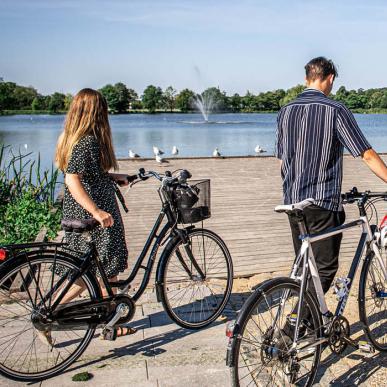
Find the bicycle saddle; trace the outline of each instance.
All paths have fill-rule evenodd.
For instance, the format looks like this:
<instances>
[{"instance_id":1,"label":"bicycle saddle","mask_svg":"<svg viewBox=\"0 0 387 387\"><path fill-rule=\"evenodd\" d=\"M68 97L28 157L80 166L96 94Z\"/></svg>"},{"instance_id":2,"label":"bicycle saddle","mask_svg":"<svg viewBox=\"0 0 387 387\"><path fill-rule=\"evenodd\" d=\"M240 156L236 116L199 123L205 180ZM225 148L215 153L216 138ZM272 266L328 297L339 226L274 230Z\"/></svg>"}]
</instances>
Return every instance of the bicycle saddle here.
<instances>
[{"instance_id":1,"label":"bicycle saddle","mask_svg":"<svg viewBox=\"0 0 387 387\"><path fill-rule=\"evenodd\" d=\"M62 229L67 232L72 232L81 233L86 231L90 231L97 227L99 224L99 222L93 218L89 218L91 219L86 219L82 220L78 219L62 219L61 224Z\"/></svg>"},{"instance_id":2,"label":"bicycle saddle","mask_svg":"<svg viewBox=\"0 0 387 387\"><path fill-rule=\"evenodd\" d=\"M313 198L309 198L300 202L288 205L280 205L275 207L275 211L279 213L286 212L291 212L297 210L302 211L307 207L313 204L314 204L315 200Z\"/></svg>"}]
</instances>

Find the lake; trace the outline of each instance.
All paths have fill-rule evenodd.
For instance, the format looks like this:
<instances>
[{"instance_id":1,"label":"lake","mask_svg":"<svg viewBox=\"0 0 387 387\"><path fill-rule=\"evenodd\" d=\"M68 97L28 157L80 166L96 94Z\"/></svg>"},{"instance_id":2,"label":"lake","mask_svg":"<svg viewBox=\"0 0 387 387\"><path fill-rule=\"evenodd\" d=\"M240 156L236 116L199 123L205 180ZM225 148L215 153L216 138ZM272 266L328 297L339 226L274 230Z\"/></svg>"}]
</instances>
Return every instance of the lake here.
<instances>
[{"instance_id":1,"label":"lake","mask_svg":"<svg viewBox=\"0 0 387 387\"><path fill-rule=\"evenodd\" d=\"M164 150L166 157L170 157L172 148L175 144L179 150L179 156L211 156L214 148L218 147L222 155L229 156L241 156L254 154L254 148L258 144L268 152L264 154L273 154L276 124L276 114L260 114L247 113L243 114L214 114L209 116L209 122L203 122L201 114L138 114L116 115L110 116L110 120L116 154L118 158L128 157L129 148L144 157L153 157L152 146L155 145ZM40 152L42 159L42 164L46 167L51 165L58 136L63 128L64 115L16 115L14 116L0 116L0 143L12 146L16 151L19 147L24 152ZM376 115L356 114L356 120L375 150L382 152L387 152L387 115L383 114Z\"/></svg>"}]
</instances>

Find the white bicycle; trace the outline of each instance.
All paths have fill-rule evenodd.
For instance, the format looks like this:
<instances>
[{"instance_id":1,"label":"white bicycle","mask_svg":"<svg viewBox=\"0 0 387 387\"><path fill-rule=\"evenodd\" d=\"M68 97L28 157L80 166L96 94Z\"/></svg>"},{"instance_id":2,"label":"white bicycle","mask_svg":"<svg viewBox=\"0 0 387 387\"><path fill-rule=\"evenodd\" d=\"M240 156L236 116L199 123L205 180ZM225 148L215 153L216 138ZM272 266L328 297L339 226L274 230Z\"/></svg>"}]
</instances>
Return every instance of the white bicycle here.
<instances>
[{"instance_id":1,"label":"white bicycle","mask_svg":"<svg viewBox=\"0 0 387 387\"><path fill-rule=\"evenodd\" d=\"M312 386L319 364L322 350L329 346L334 354L341 354L349 344L367 352L387 351L387 272L386 263L382 257L382 236L377 226L370 225L366 212L376 201L387 200L387 193L358 192L355 188L342 196L345 203L356 203L359 210L359 219L314 235L308 234L303 213L304 208L314 203L313 199L308 199L296 204L279 206L274 210L297 218L302 246L293 266L290 277L282 277L266 281L250 296L243 306L235 322L228 325L227 334L230 337L227 356L227 363L231 368L233 386L284 386L289 385ZM338 302L335 313L329 312L324 296L312 248L314 242L339 234L360 226L362 230L358 246L347 277L337 279L334 284ZM343 315L355 275L364 254L359 286L359 317L369 342L354 341L350 336L350 326L348 321ZM306 285L311 278L314 286L314 292Z\"/></svg>"}]
</instances>

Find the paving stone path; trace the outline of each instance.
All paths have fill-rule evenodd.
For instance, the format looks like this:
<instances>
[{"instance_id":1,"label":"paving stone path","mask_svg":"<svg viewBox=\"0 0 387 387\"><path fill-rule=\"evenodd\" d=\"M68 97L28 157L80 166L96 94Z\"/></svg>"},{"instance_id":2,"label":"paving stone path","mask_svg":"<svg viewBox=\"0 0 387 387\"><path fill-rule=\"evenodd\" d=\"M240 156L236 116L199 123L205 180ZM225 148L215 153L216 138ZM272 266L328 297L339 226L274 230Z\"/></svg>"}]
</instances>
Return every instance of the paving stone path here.
<instances>
[{"instance_id":1,"label":"paving stone path","mask_svg":"<svg viewBox=\"0 0 387 387\"><path fill-rule=\"evenodd\" d=\"M72 365L68 371L59 376L35 385L42 386L134 386L138 387L147 386L159 387L176 386L224 387L231 385L229 371L225 364L227 340L225 336L225 322L236 317L236 313L256 285L268 277L265 273L240 280L235 281L232 297L223 316L208 328L197 331L191 331L181 328L173 323L155 300L155 296L151 288L137 307L135 318L132 325L139 330L135 335L119 338L114 342L101 341L96 337L79 361ZM348 347L344 354L339 357L332 354L328 348L323 354L323 358L316 381L315 386L385 386L387 378L387 355L379 353L365 355ZM361 326L358 322L357 288L354 288L346 309L345 316L349 319L354 337L362 336ZM72 382L72 375L85 371L92 373L94 378L87 382ZM17 386L22 384L0 378L0 386ZM330 293L328 300L332 310L336 298ZM346 267L342 267L340 273L344 275ZM273 277L284 273L273 273Z\"/></svg>"}]
</instances>

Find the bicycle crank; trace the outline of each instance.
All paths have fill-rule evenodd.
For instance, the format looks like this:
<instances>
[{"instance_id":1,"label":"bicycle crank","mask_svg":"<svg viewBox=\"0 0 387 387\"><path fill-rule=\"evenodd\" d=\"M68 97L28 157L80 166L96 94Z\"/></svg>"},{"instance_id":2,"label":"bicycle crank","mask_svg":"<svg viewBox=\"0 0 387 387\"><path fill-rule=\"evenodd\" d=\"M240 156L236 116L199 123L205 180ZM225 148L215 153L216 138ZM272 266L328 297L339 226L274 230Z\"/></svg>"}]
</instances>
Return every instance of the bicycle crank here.
<instances>
[{"instance_id":1,"label":"bicycle crank","mask_svg":"<svg viewBox=\"0 0 387 387\"><path fill-rule=\"evenodd\" d=\"M352 340L350 338L350 326L348 321L345 317L341 316L336 316L332 322L328 335L328 341L331 351L337 355L339 355L344 352L348 345L348 344L352 344Z\"/></svg>"},{"instance_id":2,"label":"bicycle crank","mask_svg":"<svg viewBox=\"0 0 387 387\"><path fill-rule=\"evenodd\" d=\"M118 297L120 301L117 305L115 310L115 314L113 316L109 321L103 328L102 334L105 340L115 340L116 338L115 329L115 325L122 324L129 321L133 318L135 311L135 305L131 298L127 296L120 295Z\"/></svg>"}]
</instances>

